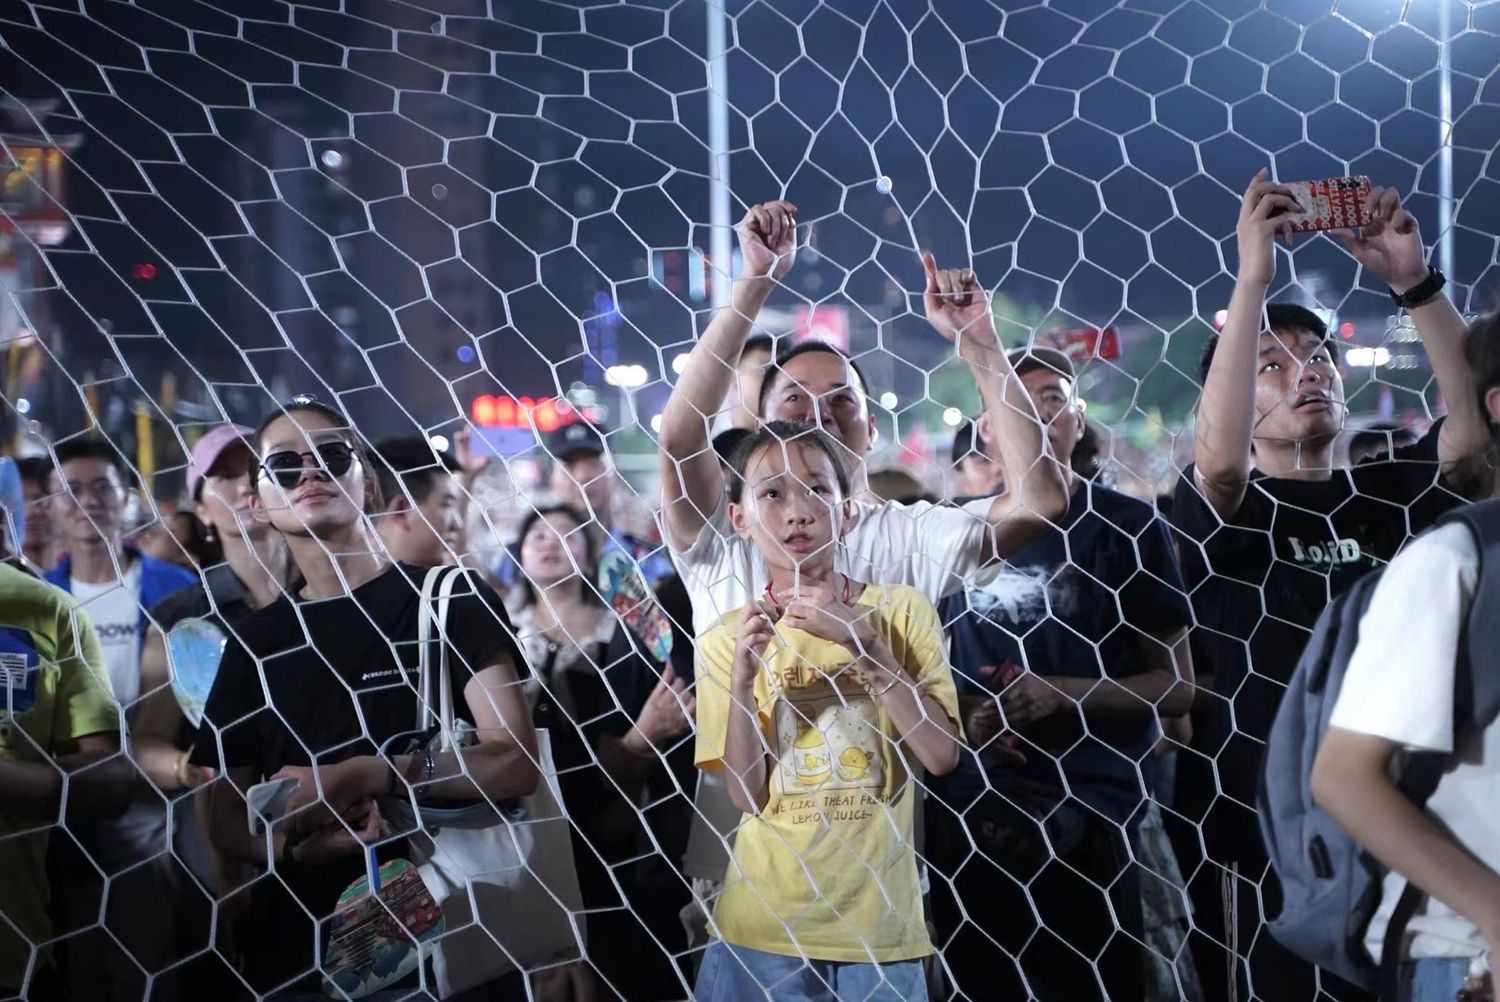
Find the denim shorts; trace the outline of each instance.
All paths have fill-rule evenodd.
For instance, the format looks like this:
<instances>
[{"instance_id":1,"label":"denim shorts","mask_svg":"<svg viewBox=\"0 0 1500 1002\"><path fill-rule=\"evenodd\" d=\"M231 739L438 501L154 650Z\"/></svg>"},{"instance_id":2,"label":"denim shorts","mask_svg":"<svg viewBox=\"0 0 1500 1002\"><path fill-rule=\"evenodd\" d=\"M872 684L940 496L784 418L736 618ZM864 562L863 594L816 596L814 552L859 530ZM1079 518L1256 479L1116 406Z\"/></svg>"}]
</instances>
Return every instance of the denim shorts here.
<instances>
[{"instance_id":1,"label":"denim shorts","mask_svg":"<svg viewBox=\"0 0 1500 1002\"><path fill-rule=\"evenodd\" d=\"M769 953L711 940L702 959L694 994L695 1002L848 1002L928 1002L922 961L916 960L881 964L869 963L819 961Z\"/></svg>"},{"instance_id":2,"label":"denim shorts","mask_svg":"<svg viewBox=\"0 0 1500 1002\"><path fill-rule=\"evenodd\" d=\"M1398 1002L1453 1002L1467 977L1471 962L1470 958L1424 958L1402 962L1400 974L1400 993Z\"/></svg>"}]
</instances>

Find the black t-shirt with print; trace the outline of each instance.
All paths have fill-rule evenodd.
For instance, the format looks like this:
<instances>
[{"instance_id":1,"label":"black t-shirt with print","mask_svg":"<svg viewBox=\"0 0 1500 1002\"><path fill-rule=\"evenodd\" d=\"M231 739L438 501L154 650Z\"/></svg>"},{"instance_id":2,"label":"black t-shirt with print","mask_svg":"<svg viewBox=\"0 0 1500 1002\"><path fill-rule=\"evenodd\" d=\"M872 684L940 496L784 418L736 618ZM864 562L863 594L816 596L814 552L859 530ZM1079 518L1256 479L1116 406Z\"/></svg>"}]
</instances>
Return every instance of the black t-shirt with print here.
<instances>
[{"instance_id":1,"label":"black t-shirt with print","mask_svg":"<svg viewBox=\"0 0 1500 1002\"><path fill-rule=\"evenodd\" d=\"M1191 615L1166 527L1149 504L1087 481L1078 487L1059 526L1008 559L1002 571L986 584L946 598L939 609L950 638L955 680L961 695L981 695L1004 688L1001 678L981 679L980 668L1010 663L1043 676L1067 676L1087 679L1118 678L1141 673L1140 644L1146 635L1168 635L1191 624ZM1151 717L1113 718L1066 713L1043 719L1022 731L1023 765L997 764L966 750L956 771L930 785L960 812L988 788L1044 814L1069 793L1118 823L1130 823L1144 799L1152 771L1150 752L1157 726Z\"/></svg>"},{"instance_id":2,"label":"black t-shirt with print","mask_svg":"<svg viewBox=\"0 0 1500 1002\"><path fill-rule=\"evenodd\" d=\"M250 770L252 784L269 778L285 766L325 765L376 752L387 739L414 730L417 718L418 652L417 636L421 583L428 569L397 564L344 597L295 603L286 597L240 621L226 648L190 761L227 772ZM329 916L342 890L366 871L362 855L320 865L276 863L275 875L255 885L253 914L241 923L240 936L257 986L271 986L312 968L317 933L304 915ZM446 620L456 716L473 723L462 693L475 671L506 658L523 674L527 670L502 603L488 586L470 575L456 584ZM405 840L395 840L381 846L381 859L407 856Z\"/></svg>"},{"instance_id":3,"label":"black t-shirt with print","mask_svg":"<svg viewBox=\"0 0 1500 1002\"><path fill-rule=\"evenodd\" d=\"M537 728L547 728L565 810L574 822L575 862L586 907L616 907L618 880L628 896L645 891L667 893L668 885L652 882L668 875L667 860L681 858L690 821L689 801L681 789L691 790L694 777L691 733L665 744L659 755L666 768L652 768L639 798L627 797L604 769L597 752L604 737L621 739L629 734L665 669L647 654L643 643L617 619L609 639L588 644L579 657L564 661L553 644L543 654L532 648L533 671L539 688L532 719Z\"/></svg>"},{"instance_id":4,"label":"black t-shirt with print","mask_svg":"<svg viewBox=\"0 0 1500 1002\"><path fill-rule=\"evenodd\" d=\"M1215 763L1221 793L1252 809L1264 743L1285 689L1317 617L1329 603L1363 575L1389 561L1408 539L1462 499L1442 483L1437 458L1438 425L1422 440L1384 460L1336 471L1330 479L1313 481L1273 478L1254 471L1243 502L1231 518L1220 520L1197 489L1193 467L1184 470L1175 492L1172 518L1199 628L1194 646L1208 661L1197 665L1198 673L1214 675L1214 694L1199 694L1195 745ZM1230 827L1244 827L1243 817Z\"/></svg>"}]
</instances>

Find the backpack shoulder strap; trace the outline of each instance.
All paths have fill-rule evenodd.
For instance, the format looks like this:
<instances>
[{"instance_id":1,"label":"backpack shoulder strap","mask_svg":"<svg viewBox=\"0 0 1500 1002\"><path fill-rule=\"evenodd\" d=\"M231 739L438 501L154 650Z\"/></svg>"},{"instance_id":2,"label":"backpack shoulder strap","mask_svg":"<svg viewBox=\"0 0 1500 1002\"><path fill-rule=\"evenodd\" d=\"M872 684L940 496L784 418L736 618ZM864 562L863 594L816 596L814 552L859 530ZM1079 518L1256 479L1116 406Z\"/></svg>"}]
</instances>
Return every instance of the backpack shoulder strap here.
<instances>
[{"instance_id":1,"label":"backpack shoulder strap","mask_svg":"<svg viewBox=\"0 0 1500 1002\"><path fill-rule=\"evenodd\" d=\"M1500 607L1500 499L1492 499L1460 507L1442 516L1438 524L1461 523L1473 534L1479 558L1475 592L1458 660L1456 686L1455 739L1483 731L1500 715L1500 673L1484 660L1476 658L1475 653L1500 650L1500 619L1492 611Z\"/></svg>"}]
</instances>

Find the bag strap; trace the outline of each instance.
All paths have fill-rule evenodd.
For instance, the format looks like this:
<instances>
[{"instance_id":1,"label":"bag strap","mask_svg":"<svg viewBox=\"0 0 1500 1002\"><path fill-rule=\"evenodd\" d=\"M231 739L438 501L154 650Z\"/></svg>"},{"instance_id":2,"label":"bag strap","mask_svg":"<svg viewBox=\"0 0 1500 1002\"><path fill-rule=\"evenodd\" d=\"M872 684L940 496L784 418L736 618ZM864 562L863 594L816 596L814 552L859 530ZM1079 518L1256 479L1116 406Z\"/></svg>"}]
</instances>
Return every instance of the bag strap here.
<instances>
[{"instance_id":1,"label":"bag strap","mask_svg":"<svg viewBox=\"0 0 1500 1002\"><path fill-rule=\"evenodd\" d=\"M1380 960L1378 998L1383 1002L1396 1002L1400 997L1400 972L1406 928L1427 896L1413 883L1408 881L1397 901L1384 935Z\"/></svg>"},{"instance_id":2,"label":"bag strap","mask_svg":"<svg viewBox=\"0 0 1500 1002\"><path fill-rule=\"evenodd\" d=\"M431 568L424 575L419 602L417 639L419 660L418 673L418 697L414 729L419 732L428 729L429 708L433 705L431 655L432 622L435 598L439 581L448 568L440 566Z\"/></svg>"},{"instance_id":3,"label":"bag strap","mask_svg":"<svg viewBox=\"0 0 1500 1002\"><path fill-rule=\"evenodd\" d=\"M1491 615L1476 615L1476 610L1493 609L1500 600L1500 501L1488 500L1462 506L1439 517L1438 524L1463 524L1472 535L1479 558L1475 592L1459 642L1455 668L1454 746L1456 750L1465 739L1488 728L1500 710L1500 672L1480 669L1473 652L1500 648L1500 634ZM1394 908L1383 938L1380 962L1380 1000L1396 1000L1399 996L1399 976L1407 926L1428 895L1408 880ZM1408 762L1399 785L1404 794L1422 807L1435 791L1452 756L1420 753Z\"/></svg>"},{"instance_id":4,"label":"bag strap","mask_svg":"<svg viewBox=\"0 0 1500 1002\"><path fill-rule=\"evenodd\" d=\"M463 568L453 567L441 580L436 612L436 622L438 633L438 681L441 733L440 750L452 750L455 712L450 666L450 647L447 629L447 618L455 582L466 573Z\"/></svg>"},{"instance_id":5,"label":"bag strap","mask_svg":"<svg viewBox=\"0 0 1500 1002\"><path fill-rule=\"evenodd\" d=\"M1493 610L1500 601L1500 500L1488 500L1467 505L1446 514L1440 521L1463 523L1473 535L1479 559L1476 587L1471 609L1461 641L1455 683L1455 747L1460 740L1480 734L1492 724L1500 712L1500 671L1484 669L1484 662L1473 653L1500 649L1500 629L1493 615L1476 615L1472 610Z\"/></svg>"}]
</instances>

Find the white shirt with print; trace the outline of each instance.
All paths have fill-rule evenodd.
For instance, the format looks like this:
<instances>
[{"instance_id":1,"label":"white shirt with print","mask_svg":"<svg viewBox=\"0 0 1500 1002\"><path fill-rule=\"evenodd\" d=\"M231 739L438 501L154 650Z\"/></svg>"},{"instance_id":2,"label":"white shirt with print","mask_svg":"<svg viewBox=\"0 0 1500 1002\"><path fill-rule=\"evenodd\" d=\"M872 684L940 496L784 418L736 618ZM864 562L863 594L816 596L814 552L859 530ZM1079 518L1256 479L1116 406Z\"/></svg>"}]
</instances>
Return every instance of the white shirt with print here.
<instances>
[{"instance_id":1,"label":"white shirt with print","mask_svg":"<svg viewBox=\"0 0 1500 1002\"><path fill-rule=\"evenodd\" d=\"M987 497L956 507L920 502L912 505L855 503L854 520L839 548L838 570L850 578L864 583L909 585L935 603L971 583L987 552L988 514L995 500ZM729 523L727 501L722 501L689 550L671 554L692 602L695 635L702 635L727 613L741 608L763 592L769 578L763 561L750 542L739 537Z\"/></svg>"},{"instance_id":2,"label":"white shirt with print","mask_svg":"<svg viewBox=\"0 0 1500 1002\"><path fill-rule=\"evenodd\" d=\"M1446 525L1412 542L1386 569L1360 623L1360 636L1331 718L1331 726L1396 742L1406 748L1452 753L1454 738L1454 692L1456 660L1477 581L1479 558L1471 532L1464 525ZM1460 763L1444 776L1427 806L1428 812L1483 864L1500 872L1500 726L1492 726L1470 747L1459 749ZM1409 924L1409 958L1477 957L1488 948L1474 923L1431 898ZM1366 947L1379 958L1390 917L1406 881L1394 872L1386 877L1381 904L1367 932Z\"/></svg>"},{"instance_id":3,"label":"white shirt with print","mask_svg":"<svg viewBox=\"0 0 1500 1002\"><path fill-rule=\"evenodd\" d=\"M142 569L140 560L133 560L120 579L101 583L82 582L75 577L71 582L72 593L93 621L98 635L104 660L117 702L125 711L138 699L140 687L140 629L141 611L140 602Z\"/></svg>"}]
</instances>

